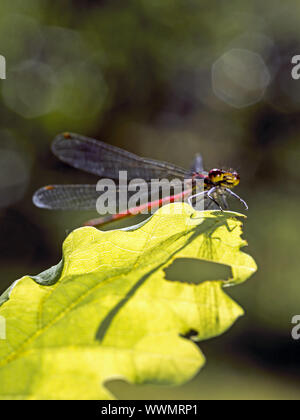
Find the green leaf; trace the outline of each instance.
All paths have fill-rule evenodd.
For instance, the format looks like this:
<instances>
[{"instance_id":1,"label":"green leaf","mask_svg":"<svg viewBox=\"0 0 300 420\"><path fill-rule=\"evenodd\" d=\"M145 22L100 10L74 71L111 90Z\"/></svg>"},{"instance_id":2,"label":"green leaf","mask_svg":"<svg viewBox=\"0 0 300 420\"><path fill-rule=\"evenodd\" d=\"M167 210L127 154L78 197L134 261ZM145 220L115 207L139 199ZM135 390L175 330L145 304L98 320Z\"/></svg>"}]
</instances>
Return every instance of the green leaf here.
<instances>
[{"instance_id":1,"label":"green leaf","mask_svg":"<svg viewBox=\"0 0 300 420\"><path fill-rule=\"evenodd\" d=\"M36 277L26 276L14 283L2 300L0 315L6 319L7 329L7 340L0 340L0 398L35 399L101 399L114 398L105 387L104 382L117 377L132 383L180 384L192 378L204 364L204 357L195 341L205 340L223 333L243 314L243 310L223 290L223 285L233 285L245 281L256 269L255 261L239 249L247 244L241 237L241 224L236 213L212 211L196 212L187 204L177 203L162 207L145 223L127 230L102 231L89 227L79 228L68 236L63 245L63 262ZM190 258L229 266L232 272L231 279L218 279L196 283L177 281L166 278L166 269L178 258ZM193 341L185 337L190 331L194 331Z\"/></svg>"}]
</instances>

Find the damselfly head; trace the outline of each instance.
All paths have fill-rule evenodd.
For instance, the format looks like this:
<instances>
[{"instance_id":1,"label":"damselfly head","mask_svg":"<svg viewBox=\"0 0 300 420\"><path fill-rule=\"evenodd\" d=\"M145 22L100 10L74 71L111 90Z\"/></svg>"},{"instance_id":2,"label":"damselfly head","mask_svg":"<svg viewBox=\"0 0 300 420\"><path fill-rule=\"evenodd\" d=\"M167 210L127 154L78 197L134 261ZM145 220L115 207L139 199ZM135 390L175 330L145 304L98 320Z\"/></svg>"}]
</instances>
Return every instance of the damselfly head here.
<instances>
[{"instance_id":1,"label":"damselfly head","mask_svg":"<svg viewBox=\"0 0 300 420\"><path fill-rule=\"evenodd\" d=\"M212 183L217 184L223 180L223 171L219 169L213 169L209 171L208 176L211 182L214 182Z\"/></svg>"},{"instance_id":2,"label":"damselfly head","mask_svg":"<svg viewBox=\"0 0 300 420\"><path fill-rule=\"evenodd\" d=\"M238 185L240 181L240 176L237 172L233 171L234 172L224 172L223 177L222 185L223 185L229 188L232 188Z\"/></svg>"},{"instance_id":3,"label":"damselfly head","mask_svg":"<svg viewBox=\"0 0 300 420\"><path fill-rule=\"evenodd\" d=\"M213 169L209 171L208 176L210 180L213 184L219 185L228 188L232 188L238 185L240 181L240 175L235 171L226 171L219 169Z\"/></svg>"}]
</instances>

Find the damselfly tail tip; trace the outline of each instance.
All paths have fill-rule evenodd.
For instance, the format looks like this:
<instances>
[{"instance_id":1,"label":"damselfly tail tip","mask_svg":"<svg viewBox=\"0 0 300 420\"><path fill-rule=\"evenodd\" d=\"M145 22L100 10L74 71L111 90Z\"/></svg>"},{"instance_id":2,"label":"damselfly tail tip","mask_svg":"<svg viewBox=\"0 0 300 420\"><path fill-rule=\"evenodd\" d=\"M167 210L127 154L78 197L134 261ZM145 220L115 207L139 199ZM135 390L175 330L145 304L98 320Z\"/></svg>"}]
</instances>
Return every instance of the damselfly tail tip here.
<instances>
[{"instance_id":1,"label":"damselfly tail tip","mask_svg":"<svg viewBox=\"0 0 300 420\"><path fill-rule=\"evenodd\" d=\"M91 219L83 223L83 226L88 227L95 227L104 224L106 221L106 217L99 217L101 218Z\"/></svg>"}]
</instances>

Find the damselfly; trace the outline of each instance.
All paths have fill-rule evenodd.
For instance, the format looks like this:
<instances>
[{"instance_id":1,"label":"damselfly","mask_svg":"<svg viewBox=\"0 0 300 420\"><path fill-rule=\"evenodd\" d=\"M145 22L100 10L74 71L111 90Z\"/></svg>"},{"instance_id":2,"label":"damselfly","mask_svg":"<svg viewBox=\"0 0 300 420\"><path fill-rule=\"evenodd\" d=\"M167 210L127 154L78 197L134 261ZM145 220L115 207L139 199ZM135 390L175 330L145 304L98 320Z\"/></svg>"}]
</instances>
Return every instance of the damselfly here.
<instances>
[{"instance_id":1,"label":"damselfly","mask_svg":"<svg viewBox=\"0 0 300 420\"><path fill-rule=\"evenodd\" d=\"M194 200L200 197L204 200L204 209L218 209L222 211L228 208L226 197L229 195L237 199L248 209L247 203L231 190L240 183L240 175L234 170L227 171L220 169L213 169L208 172L203 171L201 155L196 156L191 170L187 170L176 165L152 159L143 158L117 147L86 137L72 133L65 133L57 136L52 143L52 151L60 160L76 168L98 176L102 178L109 178L113 180L118 180L121 171L126 171L128 180L137 179L142 179L149 183L154 180L167 179L165 180L179 179L185 187L180 193L163 196L160 191L160 197L155 200L151 200L148 190L145 195L144 200L132 208L128 208L124 211L116 207L116 213L88 221L86 225L97 226L132 215L155 209L166 203L187 200L189 204L193 205ZM40 188L33 196L33 202L37 207L49 209L76 210L94 210L100 194L95 185L83 184L85 185L51 185ZM201 180L203 185L203 190L199 192L195 187L195 182ZM122 192L120 185L116 191L119 196ZM129 196L134 192L130 191Z\"/></svg>"}]
</instances>

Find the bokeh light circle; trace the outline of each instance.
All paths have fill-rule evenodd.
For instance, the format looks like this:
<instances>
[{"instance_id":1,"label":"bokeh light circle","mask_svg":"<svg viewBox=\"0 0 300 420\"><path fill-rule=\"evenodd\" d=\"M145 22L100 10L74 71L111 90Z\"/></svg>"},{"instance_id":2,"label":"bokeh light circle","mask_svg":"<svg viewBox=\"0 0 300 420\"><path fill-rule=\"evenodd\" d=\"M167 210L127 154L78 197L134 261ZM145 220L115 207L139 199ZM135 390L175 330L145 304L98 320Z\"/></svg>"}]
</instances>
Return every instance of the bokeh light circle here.
<instances>
[{"instance_id":1,"label":"bokeh light circle","mask_svg":"<svg viewBox=\"0 0 300 420\"><path fill-rule=\"evenodd\" d=\"M252 51L245 49L231 49L214 62L212 69L212 87L215 94L218 98L232 107L241 108L249 106L258 102L263 98L266 89L269 84L271 79L269 71L264 61L260 55Z\"/></svg>"}]
</instances>

